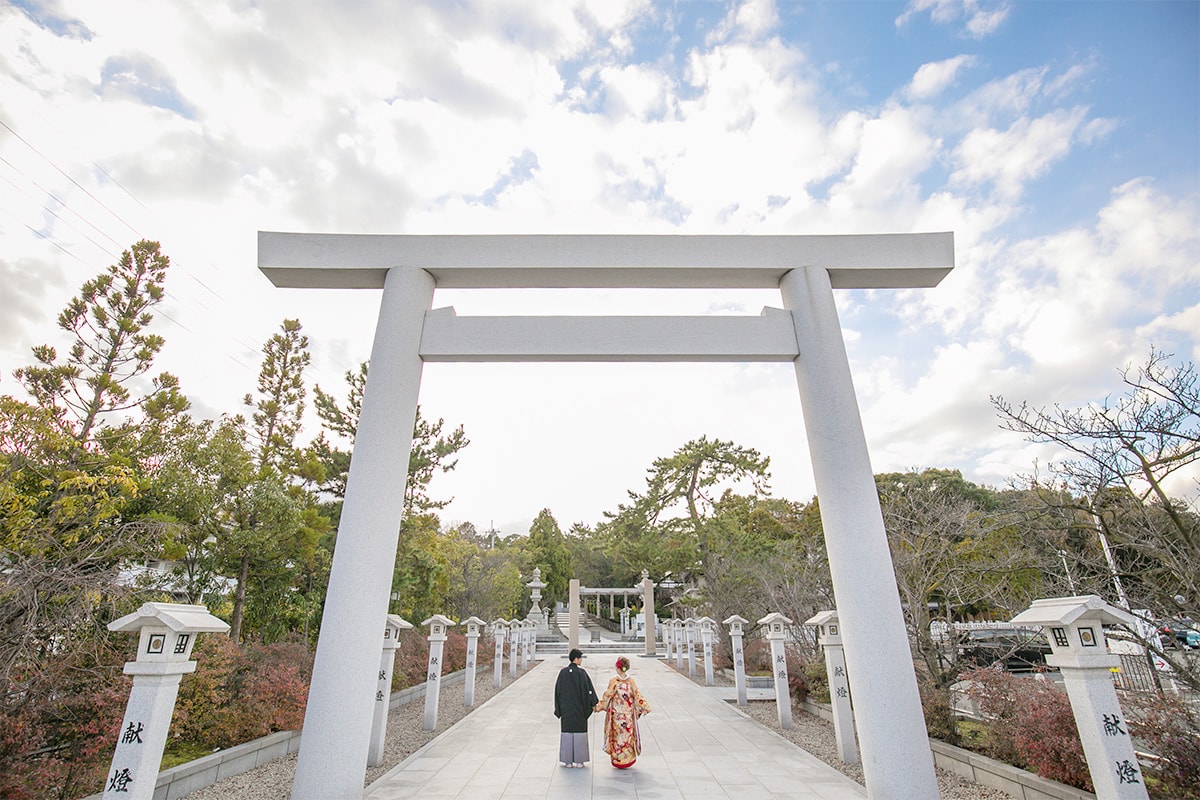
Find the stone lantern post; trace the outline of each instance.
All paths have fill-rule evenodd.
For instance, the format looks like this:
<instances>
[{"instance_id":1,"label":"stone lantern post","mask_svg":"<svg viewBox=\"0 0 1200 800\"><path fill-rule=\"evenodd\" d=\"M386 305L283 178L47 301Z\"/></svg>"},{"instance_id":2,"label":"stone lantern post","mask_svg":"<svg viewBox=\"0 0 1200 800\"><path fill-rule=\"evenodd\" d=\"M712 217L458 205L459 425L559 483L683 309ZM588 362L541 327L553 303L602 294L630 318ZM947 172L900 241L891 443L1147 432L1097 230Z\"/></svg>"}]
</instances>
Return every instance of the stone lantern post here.
<instances>
[{"instance_id":1,"label":"stone lantern post","mask_svg":"<svg viewBox=\"0 0 1200 800\"><path fill-rule=\"evenodd\" d=\"M474 704L474 697L478 642L482 626L486 624L484 620L472 616L460 623L466 627L466 639L467 645L466 650L464 696L464 706L471 709Z\"/></svg>"},{"instance_id":2,"label":"stone lantern post","mask_svg":"<svg viewBox=\"0 0 1200 800\"><path fill-rule=\"evenodd\" d=\"M389 613L386 617L380 666L378 676L368 756L368 766L374 767L382 765L385 744L387 721L390 708L390 700L395 652L399 644L399 637L402 630L412 629L413 625L397 615Z\"/></svg>"},{"instance_id":3,"label":"stone lantern post","mask_svg":"<svg viewBox=\"0 0 1200 800\"><path fill-rule=\"evenodd\" d=\"M440 694L440 679L443 666L442 659L444 643L447 638L446 631L457 623L441 614L432 616L421 624L429 627L430 633L428 638L430 645L425 696L425 705L423 721L423 729L432 731L436 729Z\"/></svg>"},{"instance_id":4,"label":"stone lantern post","mask_svg":"<svg viewBox=\"0 0 1200 800\"><path fill-rule=\"evenodd\" d=\"M133 676L133 683L109 772L106 776L103 797L107 800L126 798L133 800L152 800L181 677L196 670L197 662L188 660L197 634L204 632L228 633L229 626L200 605L148 602L134 612L109 623L110 631L140 632L136 660L125 663L124 673Z\"/></svg>"},{"instance_id":5,"label":"stone lantern post","mask_svg":"<svg viewBox=\"0 0 1200 800\"><path fill-rule=\"evenodd\" d=\"M819 612L804 623L818 628L819 641L824 651L825 664L828 678L836 744L839 758L845 763L858 763L859 757L856 741L852 708L839 622L836 611L830 610Z\"/></svg>"},{"instance_id":6,"label":"stone lantern post","mask_svg":"<svg viewBox=\"0 0 1200 800\"><path fill-rule=\"evenodd\" d=\"M493 688L501 689L502 683L504 656L504 645L508 630L509 622L502 617L494 621L493 628L495 642Z\"/></svg>"},{"instance_id":7,"label":"stone lantern post","mask_svg":"<svg viewBox=\"0 0 1200 800\"><path fill-rule=\"evenodd\" d=\"M686 639L686 645L689 677L694 679L696 674L696 666L695 647L697 635L697 622L695 618L688 618L684 623L684 631Z\"/></svg>"},{"instance_id":8,"label":"stone lantern post","mask_svg":"<svg viewBox=\"0 0 1200 800\"><path fill-rule=\"evenodd\" d=\"M514 661L519 659L519 668L523 673L527 668L527 638L529 627L528 620L514 620L511 626L512 635L513 639L511 643L512 655Z\"/></svg>"},{"instance_id":9,"label":"stone lantern post","mask_svg":"<svg viewBox=\"0 0 1200 800\"><path fill-rule=\"evenodd\" d=\"M729 626L732 653L735 676L735 685L737 690L738 704L744 706L748 705L743 646L744 625L750 621L734 614L722 623Z\"/></svg>"},{"instance_id":10,"label":"stone lantern post","mask_svg":"<svg viewBox=\"0 0 1200 800\"><path fill-rule=\"evenodd\" d=\"M792 620L777 612L774 612L759 620L758 624L764 626L771 649L772 670L774 678L778 715L781 728L792 729L791 701L789 691L787 665L784 645L787 633L785 626L792 625Z\"/></svg>"},{"instance_id":11,"label":"stone lantern post","mask_svg":"<svg viewBox=\"0 0 1200 800\"><path fill-rule=\"evenodd\" d=\"M713 658L713 645L715 620L707 616L703 616L697 620L702 642L705 665L705 686L715 686Z\"/></svg>"},{"instance_id":12,"label":"stone lantern post","mask_svg":"<svg viewBox=\"0 0 1200 800\"><path fill-rule=\"evenodd\" d=\"M519 620L514 619L508 623L509 672L510 679L515 679L517 674L520 646L519 639L521 624Z\"/></svg>"},{"instance_id":13,"label":"stone lantern post","mask_svg":"<svg viewBox=\"0 0 1200 800\"><path fill-rule=\"evenodd\" d=\"M684 622L679 619L674 619L673 623L675 638L676 669L682 673L683 667L684 649L686 644L685 639L685 629Z\"/></svg>"},{"instance_id":14,"label":"stone lantern post","mask_svg":"<svg viewBox=\"0 0 1200 800\"><path fill-rule=\"evenodd\" d=\"M625 636L629 633L630 617L630 609L626 606L619 611L621 636Z\"/></svg>"},{"instance_id":15,"label":"stone lantern post","mask_svg":"<svg viewBox=\"0 0 1200 800\"><path fill-rule=\"evenodd\" d=\"M1012 624L1042 626L1053 652L1045 661L1060 670L1070 702L1098 800L1146 800L1148 794L1111 676L1111 669L1119 665L1119 657L1108 653L1102 625L1108 624L1136 625L1135 616L1094 595L1037 599L1030 608L1013 618Z\"/></svg>"}]
</instances>

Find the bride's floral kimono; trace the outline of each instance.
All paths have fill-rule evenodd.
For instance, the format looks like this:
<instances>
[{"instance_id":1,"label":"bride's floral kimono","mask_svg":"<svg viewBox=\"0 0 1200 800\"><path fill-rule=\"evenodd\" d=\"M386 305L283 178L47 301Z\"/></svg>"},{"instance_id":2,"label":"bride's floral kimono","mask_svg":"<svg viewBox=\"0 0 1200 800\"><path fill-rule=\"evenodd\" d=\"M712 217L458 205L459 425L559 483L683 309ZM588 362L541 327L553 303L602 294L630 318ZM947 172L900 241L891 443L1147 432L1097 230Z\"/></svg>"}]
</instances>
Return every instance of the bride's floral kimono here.
<instances>
[{"instance_id":1,"label":"bride's floral kimono","mask_svg":"<svg viewBox=\"0 0 1200 800\"><path fill-rule=\"evenodd\" d=\"M632 766L641 752L641 745L638 723L639 717L649 713L651 709L640 693L636 683L618 666L618 675L610 680L607 688L596 707L596 711L605 710L604 737L603 751L610 755L612 766L623 769Z\"/></svg>"}]
</instances>

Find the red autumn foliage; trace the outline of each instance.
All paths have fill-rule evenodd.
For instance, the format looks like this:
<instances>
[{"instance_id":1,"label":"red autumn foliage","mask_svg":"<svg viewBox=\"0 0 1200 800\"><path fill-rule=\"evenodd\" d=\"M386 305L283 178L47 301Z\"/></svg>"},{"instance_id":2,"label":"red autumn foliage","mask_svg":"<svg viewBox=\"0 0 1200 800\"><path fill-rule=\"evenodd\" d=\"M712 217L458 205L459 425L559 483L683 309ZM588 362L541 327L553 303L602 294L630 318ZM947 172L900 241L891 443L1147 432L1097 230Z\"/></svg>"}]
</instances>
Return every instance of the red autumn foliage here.
<instances>
[{"instance_id":1,"label":"red autumn foliage","mask_svg":"<svg viewBox=\"0 0 1200 800\"><path fill-rule=\"evenodd\" d=\"M1131 734L1136 738L1140 749L1144 749L1157 756L1156 760L1141 764L1144 772L1152 775L1160 782L1151 788L1150 797L1179 800L1197 800L1200 796L1200 710L1179 695L1144 695L1126 700Z\"/></svg>"},{"instance_id":2,"label":"red autumn foliage","mask_svg":"<svg viewBox=\"0 0 1200 800\"><path fill-rule=\"evenodd\" d=\"M289 642L266 645L248 644L239 649L227 636L211 636L200 639L194 652L198 665L197 672L183 680L177 702L170 735L174 738L211 748L224 748L278 731L299 729L302 725L312 667L312 654L302 642Z\"/></svg>"},{"instance_id":3,"label":"red autumn foliage","mask_svg":"<svg viewBox=\"0 0 1200 800\"><path fill-rule=\"evenodd\" d=\"M9 800L29 800L47 798L75 798L100 790L115 747L131 681L120 673L126 656L99 643L91 643L70 653L56 653L37 675L18 675L0 700L0 796Z\"/></svg>"},{"instance_id":4,"label":"red autumn foliage","mask_svg":"<svg viewBox=\"0 0 1200 800\"><path fill-rule=\"evenodd\" d=\"M1067 694L1051 681L1019 677L992 669L979 669L963 674L962 680L971 682L966 694L975 701L986 718L987 740L984 750L989 756L1030 770L1043 777L1089 791L1094 790Z\"/></svg>"}]
</instances>

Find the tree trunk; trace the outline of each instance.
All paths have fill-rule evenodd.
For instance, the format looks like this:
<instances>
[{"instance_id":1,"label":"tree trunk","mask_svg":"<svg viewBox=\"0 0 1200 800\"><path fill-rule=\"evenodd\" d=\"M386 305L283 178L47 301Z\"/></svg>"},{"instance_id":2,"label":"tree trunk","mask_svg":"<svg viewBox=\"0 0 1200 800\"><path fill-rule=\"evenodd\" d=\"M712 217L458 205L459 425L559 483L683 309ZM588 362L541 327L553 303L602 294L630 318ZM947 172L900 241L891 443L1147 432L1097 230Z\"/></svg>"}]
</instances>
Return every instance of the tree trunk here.
<instances>
[{"instance_id":1,"label":"tree trunk","mask_svg":"<svg viewBox=\"0 0 1200 800\"><path fill-rule=\"evenodd\" d=\"M246 552L241 557L234 599L233 610L231 619L229 636L236 644L240 645L243 620L243 614L248 576L250 556Z\"/></svg>"}]
</instances>

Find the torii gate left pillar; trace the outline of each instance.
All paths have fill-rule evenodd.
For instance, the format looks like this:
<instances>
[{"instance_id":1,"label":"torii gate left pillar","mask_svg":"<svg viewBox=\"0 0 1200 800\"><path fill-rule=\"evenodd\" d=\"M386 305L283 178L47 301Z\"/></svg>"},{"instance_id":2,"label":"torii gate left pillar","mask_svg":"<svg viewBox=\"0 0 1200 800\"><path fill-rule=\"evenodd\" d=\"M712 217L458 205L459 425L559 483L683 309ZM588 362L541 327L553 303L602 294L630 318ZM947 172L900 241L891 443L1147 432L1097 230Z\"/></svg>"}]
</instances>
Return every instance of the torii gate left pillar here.
<instances>
[{"instance_id":1,"label":"torii gate left pillar","mask_svg":"<svg viewBox=\"0 0 1200 800\"><path fill-rule=\"evenodd\" d=\"M358 800L363 792L377 667L377 634L385 618L422 368L424 361L770 361L794 363L800 391L856 711L865 781L872 800L928 800L938 793L890 557L833 296L838 288L911 288L935 286L953 266L953 237L950 233L825 236L405 236L259 233L259 266L278 287L384 289L328 589L293 789L292 800ZM780 288L785 310L765 309L760 317L457 317L451 309L431 311L434 288Z\"/></svg>"}]
</instances>

